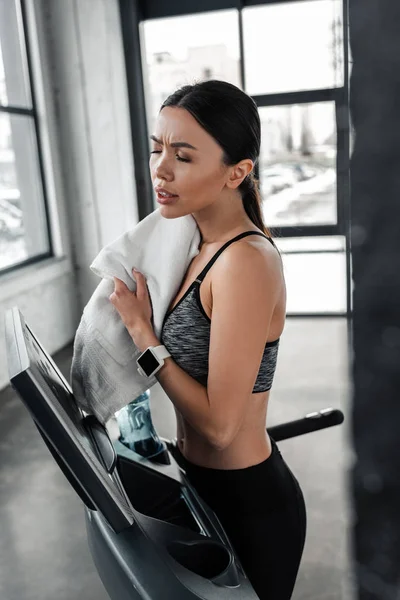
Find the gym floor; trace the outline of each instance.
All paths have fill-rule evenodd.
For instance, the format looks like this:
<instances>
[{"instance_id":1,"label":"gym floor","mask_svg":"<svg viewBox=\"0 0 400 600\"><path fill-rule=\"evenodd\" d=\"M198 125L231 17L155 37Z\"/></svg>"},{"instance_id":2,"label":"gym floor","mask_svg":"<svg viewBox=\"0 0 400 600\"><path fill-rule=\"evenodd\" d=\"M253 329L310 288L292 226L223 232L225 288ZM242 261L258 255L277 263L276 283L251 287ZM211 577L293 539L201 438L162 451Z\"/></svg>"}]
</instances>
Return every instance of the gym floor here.
<instances>
[{"instance_id":1,"label":"gym floor","mask_svg":"<svg viewBox=\"0 0 400 600\"><path fill-rule=\"evenodd\" d=\"M300 481L305 495L308 513L308 530L305 550L293 600L351 600L351 586L349 572L349 500L346 488L348 468L351 463L351 452L348 433L349 423L349 362L346 321L340 318L296 319L288 319L282 339L276 377L270 403L268 424L272 425L301 417L310 412L331 406L343 410L347 419L344 425L279 443L282 454ZM81 502L70 487L45 446L26 410L11 388L0 391L0 599L8 600L108 600L107 595L96 572L88 549ZM153 419L160 436L174 437L174 413L162 389L158 385L152 388L152 409ZM64 374L68 376L73 348L69 346L55 355L54 359Z\"/></svg>"}]
</instances>

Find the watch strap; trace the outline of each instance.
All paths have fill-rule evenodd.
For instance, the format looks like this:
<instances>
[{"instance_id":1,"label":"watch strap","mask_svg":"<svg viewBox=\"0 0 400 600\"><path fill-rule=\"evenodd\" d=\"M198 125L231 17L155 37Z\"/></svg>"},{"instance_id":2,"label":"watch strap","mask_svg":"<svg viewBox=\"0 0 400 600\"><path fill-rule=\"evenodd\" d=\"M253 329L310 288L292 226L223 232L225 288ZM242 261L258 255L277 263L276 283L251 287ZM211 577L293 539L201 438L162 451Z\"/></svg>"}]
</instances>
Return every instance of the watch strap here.
<instances>
[{"instance_id":1,"label":"watch strap","mask_svg":"<svg viewBox=\"0 0 400 600\"><path fill-rule=\"evenodd\" d=\"M158 359L164 359L170 357L171 355L167 349L164 345L159 345L152 348L154 353Z\"/></svg>"}]
</instances>

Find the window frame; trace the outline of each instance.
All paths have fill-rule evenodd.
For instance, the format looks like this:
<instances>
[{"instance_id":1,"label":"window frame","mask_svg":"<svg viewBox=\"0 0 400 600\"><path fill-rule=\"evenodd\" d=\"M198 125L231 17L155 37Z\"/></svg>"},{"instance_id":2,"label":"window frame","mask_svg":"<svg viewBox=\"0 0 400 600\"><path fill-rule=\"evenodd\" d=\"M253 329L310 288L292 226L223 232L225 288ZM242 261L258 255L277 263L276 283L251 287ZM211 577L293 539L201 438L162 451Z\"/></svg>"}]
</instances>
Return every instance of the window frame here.
<instances>
[{"instance_id":1,"label":"window frame","mask_svg":"<svg viewBox=\"0 0 400 600\"><path fill-rule=\"evenodd\" d=\"M205 12L210 12L235 8L239 10L252 6L270 5L283 3L283 0L189 0L170 0L166 3L165 0L137 0L138 8L143 20L155 19L173 16L180 16ZM292 2L300 2L304 0L285 0Z\"/></svg>"},{"instance_id":2,"label":"window frame","mask_svg":"<svg viewBox=\"0 0 400 600\"><path fill-rule=\"evenodd\" d=\"M41 186L46 227L45 232L47 236L48 250L6 267L0 269L0 278L4 275L8 274L22 268L35 264L47 259L54 257L54 244L51 226L51 222L47 190L41 134L37 105L36 82L33 73L31 42L25 0L15 0L18 2L21 14L21 24L24 37L25 46L28 81L30 87L31 101L31 107L24 107L13 104L2 105L0 102L0 113L6 114L23 116L32 120L35 139L35 145L34 150L37 156L39 171L39 185Z\"/></svg>"}]
</instances>

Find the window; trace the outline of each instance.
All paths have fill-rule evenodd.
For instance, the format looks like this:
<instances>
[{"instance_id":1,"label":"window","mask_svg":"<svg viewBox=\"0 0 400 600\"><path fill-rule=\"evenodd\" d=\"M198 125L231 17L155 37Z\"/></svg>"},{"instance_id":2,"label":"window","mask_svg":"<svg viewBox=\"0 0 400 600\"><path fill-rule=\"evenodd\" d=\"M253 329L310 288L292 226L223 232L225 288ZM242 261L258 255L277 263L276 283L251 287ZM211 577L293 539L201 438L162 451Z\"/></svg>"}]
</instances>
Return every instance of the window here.
<instances>
[{"instance_id":1,"label":"window","mask_svg":"<svg viewBox=\"0 0 400 600\"><path fill-rule=\"evenodd\" d=\"M337 224L336 175L336 155L337 151L335 107L335 102L322 102L320 103L265 107L259 109L262 128L262 139L259 174L263 200L263 212L265 221L272 227Z\"/></svg>"},{"instance_id":2,"label":"window","mask_svg":"<svg viewBox=\"0 0 400 600\"><path fill-rule=\"evenodd\" d=\"M343 85L343 65L342 0L305 0L301 2L289 2L266 6L248 8L243 10L244 51L246 83L246 90L248 94L256 95L340 87Z\"/></svg>"},{"instance_id":3,"label":"window","mask_svg":"<svg viewBox=\"0 0 400 600\"><path fill-rule=\"evenodd\" d=\"M257 170L260 179L264 221L272 230L282 251L289 294L288 314L345 314L350 308L348 293L350 282L350 249L346 217L349 206L348 155L348 74L345 68L348 52L344 44L348 0L279 0L244 3L237 10L235 3L216 2L214 12L202 13L200 2L195 2L198 12L188 15L189 3L180 0L173 3L146 3L145 20L141 25L141 37L148 129L152 130L160 106L168 95L181 85L211 78L226 80L244 89L258 105L261 123L261 152ZM131 114L133 120L143 117Z\"/></svg>"},{"instance_id":4,"label":"window","mask_svg":"<svg viewBox=\"0 0 400 600\"><path fill-rule=\"evenodd\" d=\"M182 85L211 78L225 80L240 87L240 51L238 10L224 10L216 12L193 15L156 19L144 22L142 26L142 50L145 67L147 113L149 130L153 130L153 123L160 107L165 98Z\"/></svg>"},{"instance_id":5,"label":"window","mask_svg":"<svg viewBox=\"0 0 400 600\"><path fill-rule=\"evenodd\" d=\"M295 238L278 238L274 240L281 252L287 289L287 313L299 315L310 314L342 314L346 312L346 241L344 236L319 236Z\"/></svg>"},{"instance_id":6,"label":"window","mask_svg":"<svg viewBox=\"0 0 400 600\"><path fill-rule=\"evenodd\" d=\"M344 251L335 253L289 254L282 254L287 290L287 314L344 314L346 310L346 257Z\"/></svg>"},{"instance_id":7,"label":"window","mask_svg":"<svg viewBox=\"0 0 400 600\"><path fill-rule=\"evenodd\" d=\"M51 251L40 163L33 96L30 84L27 50L20 0L0 0L0 273L21 264L50 255Z\"/></svg>"}]
</instances>

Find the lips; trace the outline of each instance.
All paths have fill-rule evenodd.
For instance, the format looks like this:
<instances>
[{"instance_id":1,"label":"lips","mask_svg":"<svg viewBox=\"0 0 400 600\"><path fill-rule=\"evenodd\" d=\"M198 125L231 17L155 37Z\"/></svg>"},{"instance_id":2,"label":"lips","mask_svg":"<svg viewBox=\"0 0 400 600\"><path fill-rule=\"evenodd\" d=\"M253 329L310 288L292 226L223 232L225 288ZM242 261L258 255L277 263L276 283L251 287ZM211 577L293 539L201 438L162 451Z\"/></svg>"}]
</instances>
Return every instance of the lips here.
<instances>
[{"instance_id":1,"label":"lips","mask_svg":"<svg viewBox=\"0 0 400 600\"><path fill-rule=\"evenodd\" d=\"M155 190L158 196L162 198L171 198L178 197L178 195L173 193L169 191L164 188L158 187L156 187Z\"/></svg>"},{"instance_id":2,"label":"lips","mask_svg":"<svg viewBox=\"0 0 400 600\"><path fill-rule=\"evenodd\" d=\"M179 196L170 192L170 191L160 187L156 187L155 190L157 194L157 202L162 205L170 205L176 203L179 197Z\"/></svg>"},{"instance_id":3,"label":"lips","mask_svg":"<svg viewBox=\"0 0 400 600\"><path fill-rule=\"evenodd\" d=\"M157 202L162 205L166 205L173 204L176 202L179 197L177 194L174 194L170 191L164 188L158 187L155 188L155 189L157 196Z\"/></svg>"}]
</instances>

